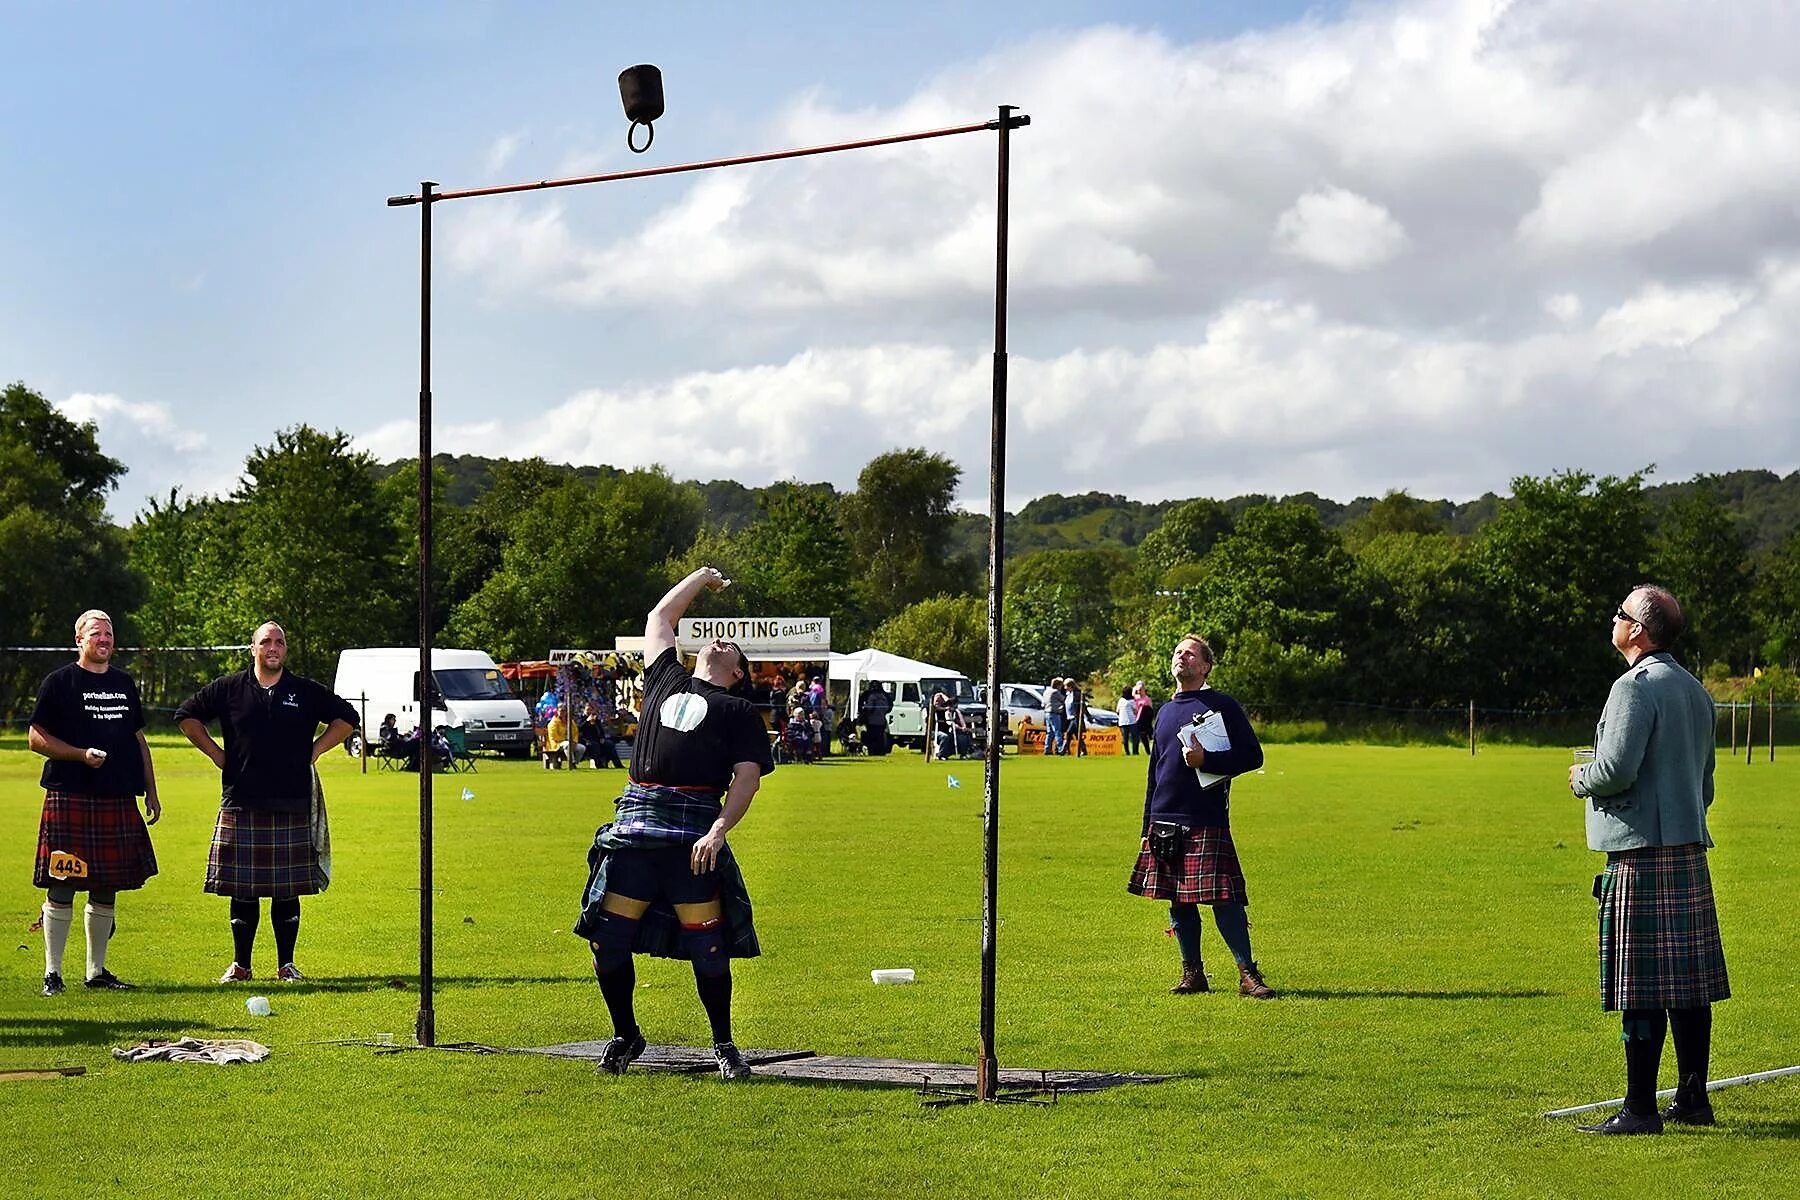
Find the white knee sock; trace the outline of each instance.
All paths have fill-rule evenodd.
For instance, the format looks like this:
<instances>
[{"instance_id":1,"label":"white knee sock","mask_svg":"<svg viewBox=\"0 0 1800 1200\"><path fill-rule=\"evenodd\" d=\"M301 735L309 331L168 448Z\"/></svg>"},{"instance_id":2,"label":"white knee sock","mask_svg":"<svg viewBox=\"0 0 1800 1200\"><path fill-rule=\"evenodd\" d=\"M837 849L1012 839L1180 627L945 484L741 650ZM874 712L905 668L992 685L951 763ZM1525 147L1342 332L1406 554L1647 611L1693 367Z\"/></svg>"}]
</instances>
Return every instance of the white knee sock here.
<instances>
[{"instance_id":1,"label":"white knee sock","mask_svg":"<svg viewBox=\"0 0 1800 1200\"><path fill-rule=\"evenodd\" d=\"M62 964L73 916L72 905L56 905L47 901L43 904L46 974L61 974Z\"/></svg>"},{"instance_id":2,"label":"white knee sock","mask_svg":"<svg viewBox=\"0 0 1800 1200\"><path fill-rule=\"evenodd\" d=\"M91 979L104 971L107 946L115 925L115 906L89 902L84 908L84 927L87 951L87 971L86 978Z\"/></svg>"}]
</instances>

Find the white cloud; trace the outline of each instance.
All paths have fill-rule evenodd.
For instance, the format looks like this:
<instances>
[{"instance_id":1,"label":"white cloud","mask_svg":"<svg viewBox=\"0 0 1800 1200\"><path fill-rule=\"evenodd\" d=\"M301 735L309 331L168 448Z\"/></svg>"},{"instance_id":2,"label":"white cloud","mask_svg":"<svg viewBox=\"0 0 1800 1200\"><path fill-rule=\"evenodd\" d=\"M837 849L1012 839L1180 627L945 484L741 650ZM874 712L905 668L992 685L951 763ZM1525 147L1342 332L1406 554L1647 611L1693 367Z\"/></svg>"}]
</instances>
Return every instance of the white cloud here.
<instances>
[{"instance_id":1,"label":"white cloud","mask_svg":"<svg viewBox=\"0 0 1800 1200\"><path fill-rule=\"evenodd\" d=\"M1379 265L1393 258L1406 243L1405 231L1385 208L1359 195L1338 187L1328 187L1305 193L1276 220L1273 241L1277 250L1291 257L1343 271L1356 271Z\"/></svg>"},{"instance_id":2,"label":"white cloud","mask_svg":"<svg viewBox=\"0 0 1800 1200\"><path fill-rule=\"evenodd\" d=\"M1800 466L1800 442L1780 402L1800 388L1800 361L1785 330L1800 311L1800 14L1772 0L1702 8L1677 0L1393 0L1213 42L1178 43L1157 33L1111 26L1019 40L978 61L954 63L889 107L850 109L811 91L794 97L747 147L818 144L981 119L996 97L1020 101L1034 121L1012 139L1013 492L1104 490L1159 496L1308 489L1345 496L1399 488L1464 497L1564 465L1625 472L1654 460L1667 477L1747 465ZM632 466L661 461L679 476L827 477L846 485L871 454L920 443L962 462L973 500L986 459L986 318L993 284L993 137L985 134L701 175L620 232L617 214L538 197L468 209L447 226L452 264L495 302L548 315L670 313L662 362L680 361L682 338L728 366L576 391L527 428L519 452Z\"/></svg>"},{"instance_id":3,"label":"white cloud","mask_svg":"<svg viewBox=\"0 0 1800 1200\"><path fill-rule=\"evenodd\" d=\"M77 422L94 422L109 437L134 434L142 439L181 453L191 453L203 449L207 443L206 435L198 431L185 429L177 425L167 405L150 402L133 402L111 393L74 393L56 406L64 415Z\"/></svg>"},{"instance_id":4,"label":"white cloud","mask_svg":"<svg viewBox=\"0 0 1800 1200\"><path fill-rule=\"evenodd\" d=\"M1736 209L1788 204L1800 179L1800 108L1792 91L1746 92L1733 88L1652 101L1630 122L1610 130L1553 170L1541 185L1539 203L1520 223L1520 236L1529 244L1545 249L1590 251L1597 247L1623 247L1645 242Z\"/></svg>"},{"instance_id":5,"label":"white cloud","mask_svg":"<svg viewBox=\"0 0 1800 1200\"><path fill-rule=\"evenodd\" d=\"M1678 461L1711 471L1743 465L1741 434L1754 429L1758 454L1800 459L1800 435L1767 379L1800 373L1800 348L1790 347L1784 331L1800 320L1799 258L1772 265L1744 292L1645 290L1584 326L1577 321L1500 340L1457 335L1408 336L1371 324L1332 318L1312 304L1249 299L1226 306L1191 340L1010 359L1009 505L1049 491L1102 490L1144 498L1310 490L1346 498L1397 488L1460 498L1575 464L1616 473ZM985 354L898 343L804 351L778 364L691 373L639 387L583 390L506 433L508 454L633 468L661 464L683 478L731 477L755 486L786 477L825 479L847 488L870 457L899 446L924 445L964 466L963 502L984 509L991 373ZM492 453L498 428L484 424L444 427L437 447L450 452ZM412 453L413 426L399 422L358 438L358 445L390 458Z\"/></svg>"},{"instance_id":6,"label":"white cloud","mask_svg":"<svg viewBox=\"0 0 1800 1200\"><path fill-rule=\"evenodd\" d=\"M496 176L508 166L527 137L525 131L514 131L496 138L490 146L485 158L484 169L487 176Z\"/></svg>"},{"instance_id":7,"label":"white cloud","mask_svg":"<svg viewBox=\"0 0 1800 1200\"><path fill-rule=\"evenodd\" d=\"M1585 308L1579 296L1571 292L1561 292L1548 297L1544 303L1544 310L1565 324L1578 320Z\"/></svg>"},{"instance_id":8,"label":"white cloud","mask_svg":"<svg viewBox=\"0 0 1800 1200\"><path fill-rule=\"evenodd\" d=\"M1726 319L1743 307L1746 297L1730 289L1716 286L1674 289L1652 284L1602 315L1595 328L1597 342L1609 353L1628 354L1647 347L1685 348L1718 330Z\"/></svg>"},{"instance_id":9,"label":"white cloud","mask_svg":"<svg viewBox=\"0 0 1800 1200\"><path fill-rule=\"evenodd\" d=\"M127 521L148 496L166 497L171 489L178 487L190 494L219 494L230 490L238 476L235 468L204 432L183 426L165 403L128 400L116 394L77 392L56 404L57 409L72 421L95 423L103 452L128 464L128 473L109 498L108 509L115 520Z\"/></svg>"}]
</instances>

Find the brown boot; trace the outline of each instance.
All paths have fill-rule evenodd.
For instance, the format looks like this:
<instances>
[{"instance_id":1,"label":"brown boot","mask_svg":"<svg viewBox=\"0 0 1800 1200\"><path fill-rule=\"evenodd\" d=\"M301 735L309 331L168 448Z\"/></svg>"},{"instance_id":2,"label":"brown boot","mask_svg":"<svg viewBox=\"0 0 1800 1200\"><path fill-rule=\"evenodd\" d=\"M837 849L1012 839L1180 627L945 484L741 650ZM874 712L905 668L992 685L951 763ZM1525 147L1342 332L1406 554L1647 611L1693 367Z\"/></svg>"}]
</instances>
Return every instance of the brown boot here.
<instances>
[{"instance_id":1,"label":"brown boot","mask_svg":"<svg viewBox=\"0 0 1800 1200\"><path fill-rule=\"evenodd\" d=\"M1201 961L1183 962L1182 974L1178 983L1170 990L1172 994L1191 994L1208 992L1210 988Z\"/></svg>"},{"instance_id":2,"label":"brown boot","mask_svg":"<svg viewBox=\"0 0 1800 1200\"><path fill-rule=\"evenodd\" d=\"M1257 963L1253 961L1248 964L1239 964L1240 978L1240 996L1258 999L1268 999L1277 997L1277 993L1267 985Z\"/></svg>"}]
</instances>

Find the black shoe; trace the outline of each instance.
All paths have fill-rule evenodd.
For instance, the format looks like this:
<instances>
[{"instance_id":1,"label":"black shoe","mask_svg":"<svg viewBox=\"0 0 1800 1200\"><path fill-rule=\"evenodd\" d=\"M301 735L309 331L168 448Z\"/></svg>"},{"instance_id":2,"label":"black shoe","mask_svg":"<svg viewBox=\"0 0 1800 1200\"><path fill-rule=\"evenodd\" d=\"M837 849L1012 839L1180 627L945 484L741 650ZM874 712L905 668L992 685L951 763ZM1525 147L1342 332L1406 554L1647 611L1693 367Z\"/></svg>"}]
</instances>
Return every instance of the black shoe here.
<instances>
[{"instance_id":1,"label":"black shoe","mask_svg":"<svg viewBox=\"0 0 1800 1200\"><path fill-rule=\"evenodd\" d=\"M1670 1124L1714 1124L1712 1117L1712 1101L1708 1101L1704 1091L1696 1102L1684 1099L1680 1092L1676 1092L1676 1096L1663 1111L1663 1120Z\"/></svg>"},{"instance_id":2,"label":"black shoe","mask_svg":"<svg viewBox=\"0 0 1800 1200\"><path fill-rule=\"evenodd\" d=\"M1629 1109L1623 1109L1599 1124L1577 1127L1580 1132L1607 1135L1659 1134L1663 1132L1663 1120L1657 1113L1641 1114L1632 1113Z\"/></svg>"},{"instance_id":3,"label":"black shoe","mask_svg":"<svg viewBox=\"0 0 1800 1200\"><path fill-rule=\"evenodd\" d=\"M102 969L98 974L85 980L84 986L91 989L104 990L133 990L135 986L124 981L115 976L110 970Z\"/></svg>"},{"instance_id":4,"label":"black shoe","mask_svg":"<svg viewBox=\"0 0 1800 1200\"><path fill-rule=\"evenodd\" d=\"M65 984L59 972L48 972L44 977L42 992L43 997L52 997L62 994L65 990Z\"/></svg>"},{"instance_id":5,"label":"black shoe","mask_svg":"<svg viewBox=\"0 0 1800 1200\"><path fill-rule=\"evenodd\" d=\"M617 1036L610 1039L603 1048L598 1065L600 1071L615 1075L623 1075L629 1064L645 1052L647 1044L640 1030L628 1038Z\"/></svg>"},{"instance_id":6,"label":"black shoe","mask_svg":"<svg viewBox=\"0 0 1800 1200\"><path fill-rule=\"evenodd\" d=\"M724 1081L732 1081L747 1078L753 1073L734 1043L730 1042L714 1043L713 1051L720 1078Z\"/></svg>"}]
</instances>

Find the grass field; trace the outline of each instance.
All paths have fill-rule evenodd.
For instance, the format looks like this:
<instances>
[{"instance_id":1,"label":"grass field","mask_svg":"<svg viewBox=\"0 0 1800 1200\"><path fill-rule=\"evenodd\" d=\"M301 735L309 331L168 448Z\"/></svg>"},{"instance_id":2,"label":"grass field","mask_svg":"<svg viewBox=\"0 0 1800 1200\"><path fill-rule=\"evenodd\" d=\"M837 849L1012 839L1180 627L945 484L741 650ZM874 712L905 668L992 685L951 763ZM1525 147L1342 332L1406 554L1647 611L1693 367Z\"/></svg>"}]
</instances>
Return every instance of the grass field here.
<instances>
[{"instance_id":1,"label":"grass field","mask_svg":"<svg viewBox=\"0 0 1800 1200\"><path fill-rule=\"evenodd\" d=\"M0 945L0 1067L84 1064L84 1078L0 1083L6 1196L169 1195L779 1196L876 1194L1111 1197L1129 1194L1530 1196L1799 1194L1800 1077L1717 1095L1720 1127L1647 1139L1588 1139L1539 1112L1622 1092L1617 1019L1597 1010L1591 880L1601 860L1584 849L1579 805L1563 788L1567 752L1280 745L1235 791L1235 829L1250 883L1256 949L1280 1001L1241 1001L1216 932L1204 934L1217 994L1170 997L1177 961L1160 906L1124 894L1142 804L1142 759L1007 760L1003 774L999 1052L1003 1064L1173 1073L1174 1081L1065 1099L1054 1106L925 1110L910 1091L642 1075L602 1079L582 1063L422 1052L392 1055L313 1042L386 1033L409 1042L417 1003L416 777L359 773L342 754L325 761L337 882L306 905L298 961L314 982L279 988L266 919L250 988L213 984L231 955L224 901L200 892L217 776L186 744L156 743L166 816L154 832L162 874L123 900L109 964L139 991L40 998L41 940L25 931L42 898L28 883L39 804L38 761L16 740L0 745L0 910L14 936ZM933 764L908 756L780 769L733 838L751 887L766 955L736 967L739 1044L972 1062L977 1016L982 781L978 763ZM437 779L438 1040L537 1046L607 1033L584 946L568 934L593 829L607 818L620 774L484 761L477 774ZM1713 866L1736 997L1716 1009L1714 1077L1800 1063L1794 888L1800 833L1790 763L1721 763ZM114 1063L107 1048L175 1034L257 1037L275 1050L266 1064L236 1068ZM685 965L653 961L640 966L640 1015L651 1040L704 1043L706 1030ZM915 967L914 987L873 987L870 968ZM273 1017L247 1016L248 994L271 996ZM71 936L69 976L81 976L80 927Z\"/></svg>"}]
</instances>

